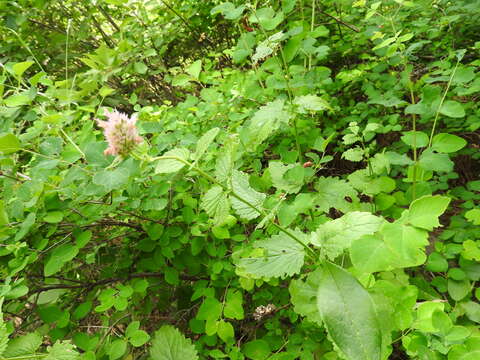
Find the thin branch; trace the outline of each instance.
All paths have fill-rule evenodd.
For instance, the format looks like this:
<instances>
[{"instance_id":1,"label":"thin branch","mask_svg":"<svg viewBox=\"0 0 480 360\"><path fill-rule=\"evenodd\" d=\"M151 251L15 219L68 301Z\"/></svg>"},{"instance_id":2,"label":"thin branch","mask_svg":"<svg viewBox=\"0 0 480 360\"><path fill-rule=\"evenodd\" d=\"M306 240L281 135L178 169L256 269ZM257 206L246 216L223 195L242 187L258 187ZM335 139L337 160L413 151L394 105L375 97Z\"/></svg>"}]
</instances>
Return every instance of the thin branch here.
<instances>
[{"instance_id":1,"label":"thin branch","mask_svg":"<svg viewBox=\"0 0 480 360\"><path fill-rule=\"evenodd\" d=\"M355 26L351 24L347 23L341 19L326 12L322 10L320 10L321 13L335 20L336 22L345 26L351 30L357 32L357 33L361 31Z\"/></svg>"}]
</instances>

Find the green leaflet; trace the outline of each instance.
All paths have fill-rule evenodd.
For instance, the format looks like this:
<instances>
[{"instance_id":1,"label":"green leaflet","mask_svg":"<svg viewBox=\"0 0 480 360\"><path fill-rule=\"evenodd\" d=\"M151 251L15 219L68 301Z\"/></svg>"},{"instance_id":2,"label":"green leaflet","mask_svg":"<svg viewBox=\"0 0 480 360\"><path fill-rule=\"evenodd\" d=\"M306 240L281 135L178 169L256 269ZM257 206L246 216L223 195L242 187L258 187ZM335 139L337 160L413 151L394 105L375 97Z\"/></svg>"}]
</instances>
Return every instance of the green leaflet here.
<instances>
[{"instance_id":1,"label":"green leaflet","mask_svg":"<svg viewBox=\"0 0 480 360\"><path fill-rule=\"evenodd\" d=\"M177 329L169 325L165 325L155 332L152 342L152 345L150 351L150 360L197 360L198 358L197 352L190 340L185 338Z\"/></svg>"},{"instance_id":2,"label":"green leaflet","mask_svg":"<svg viewBox=\"0 0 480 360\"><path fill-rule=\"evenodd\" d=\"M62 342L57 341L53 346L48 348L48 355L43 359L48 360L75 360L79 358L79 353L75 350L75 346L66 341Z\"/></svg>"},{"instance_id":3,"label":"green leaflet","mask_svg":"<svg viewBox=\"0 0 480 360\"><path fill-rule=\"evenodd\" d=\"M374 303L370 295L351 274L334 264L327 262L322 266L323 274L320 280L317 295L317 305L322 319L331 338L348 360L380 360L382 352L382 337L380 325L380 320L377 315Z\"/></svg>"},{"instance_id":4,"label":"green leaflet","mask_svg":"<svg viewBox=\"0 0 480 360\"><path fill-rule=\"evenodd\" d=\"M269 162L269 167L268 169L270 173L273 185L279 190L284 191L288 193L295 193L299 192L302 187L304 183L304 168L299 165L290 164L288 165L284 165L280 162L276 161Z\"/></svg>"},{"instance_id":5,"label":"green leaflet","mask_svg":"<svg viewBox=\"0 0 480 360\"><path fill-rule=\"evenodd\" d=\"M38 333L34 332L21 336L17 337L10 341L7 348L3 353L2 356L6 358L13 357L28 355L35 353L41 345L43 340L41 336Z\"/></svg>"},{"instance_id":6,"label":"green leaflet","mask_svg":"<svg viewBox=\"0 0 480 360\"><path fill-rule=\"evenodd\" d=\"M6 325L3 318L3 313L1 308L3 304L3 297L1 297L0 300L0 356L2 355L7 347L8 341L8 335Z\"/></svg>"},{"instance_id":7,"label":"green leaflet","mask_svg":"<svg viewBox=\"0 0 480 360\"><path fill-rule=\"evenodd\" d=\"M304 247L284 233L281 233L270 238L271 239L256 241L253 246L264 251L255 251L246 257L240 258L237 265L239 271L254 278L270 278L279 277L283 278L289 276L299 273L303 265L305 253ZM307 236L300 231L296 230L291 232L304 243L308 244Z\"/></svg>"},{"instance_id":8,"label":"green leaflet","mask_svg":"<svg viewBox=\"0 0 480 360\"><path fill-rule=\"evenodd\" d=\"M232 176L232 187L233 193L239 196L257 209L261 209L261 208L266 197L266 195L256 191L249 186L248 175L240 171L234 170ZM240 218L247 220L251 220L256 218L262 214L247 204L232 196L230 196L231 203L233 208Z\"/></svg>"}]
</instances>

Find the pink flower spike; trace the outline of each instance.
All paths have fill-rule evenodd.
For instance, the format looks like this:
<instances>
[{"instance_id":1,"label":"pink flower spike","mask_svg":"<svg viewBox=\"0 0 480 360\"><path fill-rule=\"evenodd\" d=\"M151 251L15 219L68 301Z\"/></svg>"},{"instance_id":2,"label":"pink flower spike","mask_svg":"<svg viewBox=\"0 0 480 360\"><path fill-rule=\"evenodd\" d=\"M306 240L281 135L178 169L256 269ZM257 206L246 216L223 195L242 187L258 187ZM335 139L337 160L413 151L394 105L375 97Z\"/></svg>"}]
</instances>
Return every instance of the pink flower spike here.
<instances>
[{"instance_id":1,"label":"pink flower spike","mask_svg":"<svg viewBox=\"0 0 480 360\"><path fill-rule=\"evenodd\" d=\"M126 114L120 112L116 110L110 111L104 109L104 113L107 118L107 121L96 119L98 126L104 129L104 135L108 143L108 147L104 152L105 155L118 155L125 157L132 151L136 144L140 143L144 140L138 134L136 126L137 116L135 114L130 117Z\"/></svg>"}]
</instances>

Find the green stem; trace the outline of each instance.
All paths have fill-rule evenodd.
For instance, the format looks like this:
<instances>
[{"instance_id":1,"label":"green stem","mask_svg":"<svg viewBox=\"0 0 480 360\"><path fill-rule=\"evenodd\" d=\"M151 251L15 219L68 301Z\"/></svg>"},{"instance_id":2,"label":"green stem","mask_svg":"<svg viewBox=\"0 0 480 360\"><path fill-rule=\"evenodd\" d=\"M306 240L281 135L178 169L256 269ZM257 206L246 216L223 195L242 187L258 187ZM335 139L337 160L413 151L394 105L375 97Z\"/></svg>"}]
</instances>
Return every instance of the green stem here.
<instances>
[{"instance_id":1,"label":"green stem","mask_svg":"<svg viewBox=\"0 0 480 360\"><path fill-rule=\"evenodd\" d=\"M162 156L151 159L151 161L160 160L174 160L179 161L198 173L212 183L221 187L224 191L228 191L235 198L260 214L264 218L268 216L268 214L240 196L223 184L219 182L214 178L201 169L195 166L188 161L182 158L174 156ZM316 257L316 253L302 241L294 234L287 229L280 225L274 222L274 220L270 219L269 222L281 232L288 236L304 248L311 257Z\"/></svg>"},{"instance_id":2,"label":"green stem","mask_svg":"<svg viewBox=\"0 0 480 360\"><path fill-rule=\"evenodd\" d=\"M416 198L416 186L417 178L416 180L417 172L417 166L418 160L416 132L416 114L412 114L412 118L413 138L413 157L414 163L413 172L412 193L412 197L414 201ZM411 105L415 104L415 99L413 91L413 86L411 82L410 83L410 91Z\"/></svg>"},{"instance_id":3,"label":"green stem","mask_svg":"<svg viewBox=\"0 0 480 360\"><path fill-rule=\"evenodd\" d=\"M451 75L448 83L444 93L440 102L437 109L434 120L433 125L430 136L428 147L429 149L432 145L433 137L435 132L437 121L439 117L440 111L441 108L445 100L450 87L454 76L460 62L460 60L457 60L457 62L453 71Z\"/></svg>"}]
</instances>

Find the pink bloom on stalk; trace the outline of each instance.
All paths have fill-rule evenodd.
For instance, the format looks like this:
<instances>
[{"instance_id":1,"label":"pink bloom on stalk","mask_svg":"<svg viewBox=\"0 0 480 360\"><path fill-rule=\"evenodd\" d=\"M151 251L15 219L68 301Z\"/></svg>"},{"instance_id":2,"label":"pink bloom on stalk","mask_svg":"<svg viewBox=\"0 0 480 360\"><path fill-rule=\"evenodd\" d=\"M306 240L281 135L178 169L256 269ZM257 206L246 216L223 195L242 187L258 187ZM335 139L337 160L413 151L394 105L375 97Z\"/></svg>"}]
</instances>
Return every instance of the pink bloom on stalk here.
<instances>
[{"instance_id":1,"label":"pink bloom on stalk","mask_svg":"<svg viewBox=\"0 0 480 360\"><path fill-rule=\"evenodd\" d=\"M138 135L136 124L137 119L136 115L129 116L116 110L112 111L105 110L104 112L108 121L104 121L96 119L98 126L104 129L104 134L109 146L104 152L105 155L118 155L125 156L132 151L136 144L140 143L144 140Z\"/></svg>"}]
</instances>

